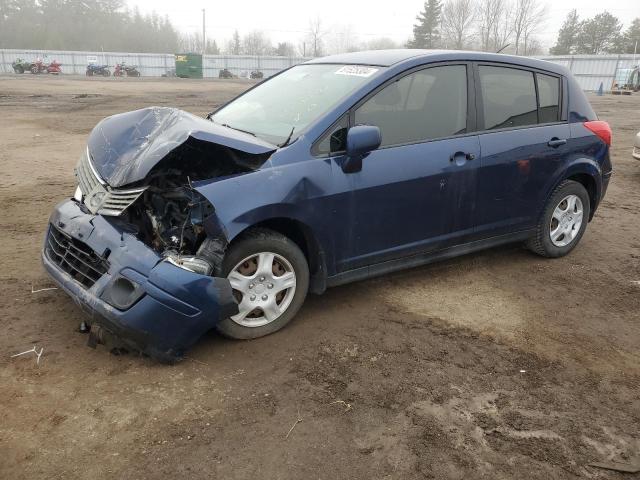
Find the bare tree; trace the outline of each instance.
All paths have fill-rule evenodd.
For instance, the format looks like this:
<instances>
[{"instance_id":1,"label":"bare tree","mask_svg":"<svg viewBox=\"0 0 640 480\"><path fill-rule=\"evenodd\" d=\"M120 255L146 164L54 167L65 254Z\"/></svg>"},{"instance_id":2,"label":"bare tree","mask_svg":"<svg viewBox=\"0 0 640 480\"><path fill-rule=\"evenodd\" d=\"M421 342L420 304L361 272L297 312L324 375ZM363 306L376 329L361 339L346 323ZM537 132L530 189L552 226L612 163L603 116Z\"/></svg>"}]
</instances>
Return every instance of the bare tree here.
<instances>
[{"instance_id":1,"label":"bare tree","mask_svg":"<svg viewBox=\"0 0 640 480\"><path fill-rule=\"evenodd\" d=\"M515 48L515 55L522 54L526 55L527 49L527 45L530 40L533 33L539 29L546 16L546 6L539 3L539 0L516 0L512 20Z\"/></svg>"},{"instance_id":2,"label":"bare tree","mask_svg":"<svg viewBox=\"0 0 640 480\"><path fill-rule=\"evenodd\" d=\"M506 3L503 1L497 20L494 24L491 34L491 40L492 44L491 51L495 52L500 51L506 47L507 47L511 39L513 32L512 23L513 7L511 3Z\"/></svg>"},{"instance_id":3,"label":"bare tree","mask_svg":"<svg viewBox=\"0 0 640 480\"><path fill-rule=\"evenodd\" d=\"M309 28L308 35L310 42L311 46L311 50L313 57L317 57L321 55L322 49L322 38L326 35L327 31L323 30L322 23L320 16L318 15L314 19L310 19L309 24Z\"/></svg>"},{"instance_id":4,"label":"bare tree","mask_svg":"<svg viewBox=\"0 0 640 480\"><path fill-rule=\"evenodd\" d=\"M255 30L244 36L242 41L243 53L247 55L267 55L272 53L273 49L271 42L262 31Z\"/></svg>"},{"instance_id":5,"label":"bare tree","mask_svg":"<svg viewBox=\"0 0 640 480\"><path fill-rule=\"evenodd\" d=\"M382 37L378 38L374 38L365 42L360 45L363 50L376 50L393 49L400 48L399 44L393 40L387 37Z\"/></svg>"},{"instance_id":6,"label":"bare tree","mask_svg":"<svg viewBox=\"0 0 640 480\"><path fill-rule=\"evenodd\" d=\"M331 33L326 42L326 50L330 53L340 53L354 51L357 49L357 38L351 25L335 25L330 29Z\"/></svg>"},{"instance_id":7,"label":"bare tree","mask_svg":"<svg viewBox=\"0 0 640 480\"><path fill-rule=\"evenodd\" d=\"M442 17L442 26L446 44L452 46L456 49L463 49L471 37L476 11L474 0L447 0L444 6Z\"/></svg>"},{"instance_id":8,"label":"bare tree","mask_svg":"<svg viewBox=\"0 0 640 480\"><path fill-rule=\"evenodd\" d=\"M477 10L476 17L478 20L478 27L480 39L480 46L482 51L495 51L495 39L497 31L502 31L502 23L504 16L505 4L505 0L480 0Z\"/></svg>"}]
</instances>

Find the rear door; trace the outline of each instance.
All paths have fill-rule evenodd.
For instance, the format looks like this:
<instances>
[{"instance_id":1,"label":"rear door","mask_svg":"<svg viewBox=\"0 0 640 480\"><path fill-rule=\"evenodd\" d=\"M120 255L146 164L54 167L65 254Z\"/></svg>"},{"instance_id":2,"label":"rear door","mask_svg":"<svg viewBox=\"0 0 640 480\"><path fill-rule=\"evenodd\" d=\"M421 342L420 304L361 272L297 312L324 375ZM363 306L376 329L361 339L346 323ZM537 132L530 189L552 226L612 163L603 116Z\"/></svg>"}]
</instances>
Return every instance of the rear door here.
<instances>
[{"instance_id":1,"label":"rear door","mask_svg":"<svg viewBox=\"0 0 640 480\"><path fill-rule=\"evenodd\" d=\"M481 237L495 236L527 229L535 224L544 202L544 191L549 179L570 153L567 144L570 134L563 107L563 78L549 73L498 64L477 64L474 69L477 87L478 111L477 121L482 155L478 179L478 197L477 234Z\"/></svg>"}]
</instances>

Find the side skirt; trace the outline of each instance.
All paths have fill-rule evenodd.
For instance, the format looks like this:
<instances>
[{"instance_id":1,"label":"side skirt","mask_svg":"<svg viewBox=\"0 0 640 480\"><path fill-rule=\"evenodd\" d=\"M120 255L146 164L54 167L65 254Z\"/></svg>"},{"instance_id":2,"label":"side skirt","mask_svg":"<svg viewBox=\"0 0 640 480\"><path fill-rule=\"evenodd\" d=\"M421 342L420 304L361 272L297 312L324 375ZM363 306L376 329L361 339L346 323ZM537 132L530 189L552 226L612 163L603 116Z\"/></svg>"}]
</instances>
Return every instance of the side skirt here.
<instances>
[{"instance_id":1,"label":"side skirt","mask_svg":"<svg viewBox=\"0 0 640 480\"><path fill-rule=\"evenodd\" d=\"M420 266L452 258L509 243L525 241L535 234L535 229L527 230L500 236L488 238L427 253L409 256L372 265L342 272L334 276L327 278L327 287L332 287L387 274L393 272L401 270Z\"/></svg>"}]
</instances>

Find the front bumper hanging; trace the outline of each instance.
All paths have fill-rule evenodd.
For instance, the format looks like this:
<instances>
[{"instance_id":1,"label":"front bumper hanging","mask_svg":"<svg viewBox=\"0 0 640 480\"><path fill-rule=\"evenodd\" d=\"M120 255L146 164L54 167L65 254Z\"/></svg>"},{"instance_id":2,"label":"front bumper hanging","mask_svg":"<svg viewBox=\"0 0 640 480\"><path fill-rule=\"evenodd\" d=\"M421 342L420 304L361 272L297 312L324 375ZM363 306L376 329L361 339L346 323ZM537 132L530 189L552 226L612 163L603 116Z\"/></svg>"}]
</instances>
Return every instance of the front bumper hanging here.
<instances>
[{"instance_id":1,"label":"front bumper hanging","mask_svg":"<svg viewBox=\"0 0 640 480\"><path fill-rule=\"evenodd\" d=\"M237 305L229 282L226 278L210 277L191 272L166 261L153 250L130 233L119 229L103 217L87 213L73 200L67 200L56 206L51 216L42 254L43 264L50 275L89 315L88 322L94 332L99 332L101 337L115 338L124 346L144 353L160 361L174 362L205 333L220 321L237 313Z\"/></svg>"}]
</instances>

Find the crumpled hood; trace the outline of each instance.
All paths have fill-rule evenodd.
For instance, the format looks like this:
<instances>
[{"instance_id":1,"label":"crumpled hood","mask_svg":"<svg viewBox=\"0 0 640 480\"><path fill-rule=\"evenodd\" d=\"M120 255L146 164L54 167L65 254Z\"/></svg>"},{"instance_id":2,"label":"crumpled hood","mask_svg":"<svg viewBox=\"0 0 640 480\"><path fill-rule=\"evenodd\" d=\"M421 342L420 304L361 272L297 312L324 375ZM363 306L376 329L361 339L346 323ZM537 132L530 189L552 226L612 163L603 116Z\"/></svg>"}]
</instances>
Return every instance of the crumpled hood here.
<instances>
[{"instance_id":1,"label":"crumpled hood","mask_svg":"<svg viewBox=\"0 0 640 480\"><path fill-rule=\"evenodd\" d=\"M261 155L275 151L277 147L251 135L216 124L208 120L178 109L165 107L150 107L108 117L99 122L89 136L88 146L93 166L101 177L112 187L118 187L142 180L154 166L176 148L184 143L190 138L217 144L250 154ZM214 163L217 158L210 158Z\"/></svg>"}]
</instances>

